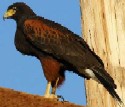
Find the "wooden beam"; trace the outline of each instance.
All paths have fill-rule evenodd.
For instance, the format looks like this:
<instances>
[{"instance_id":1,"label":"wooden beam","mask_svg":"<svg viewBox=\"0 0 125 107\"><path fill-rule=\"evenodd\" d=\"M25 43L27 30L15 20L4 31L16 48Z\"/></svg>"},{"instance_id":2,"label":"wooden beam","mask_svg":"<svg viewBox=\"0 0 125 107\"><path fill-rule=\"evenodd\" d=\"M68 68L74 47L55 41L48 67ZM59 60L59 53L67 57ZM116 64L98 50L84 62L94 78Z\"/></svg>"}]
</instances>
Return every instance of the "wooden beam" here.
<instances>
[{"instance_id":1,"label":"wooden beam","mask_svg":"<svg viewBox=\"0 0 125 107\"><path fill-rule=\"evenodd\" d=\"M0 107L85 107L83 106L78 105L68 102L63 102L54 100L46 99L43 97L42 96L29 94L22 92L15 91L11 89L4 88L0 88Z\"/></svg>"},{"instance_id":2,"label":"wooden beam","mask_svg":"<svg viewBox=\"0 0 125 107\"><path fill-rule=\"evenodd\" d=\"M125 103L125 0L80 0L81 11L82 29L83 33L83 37L89 45L91 49L97 53L103 61L106 69L110 75L114 78L115 82L117 85L117 92L124 103ZM92 80L85 82L86 86L87 102L87 107L119 107L118 103L115 101L103 86Z\"/></svg>"}]
</instances>

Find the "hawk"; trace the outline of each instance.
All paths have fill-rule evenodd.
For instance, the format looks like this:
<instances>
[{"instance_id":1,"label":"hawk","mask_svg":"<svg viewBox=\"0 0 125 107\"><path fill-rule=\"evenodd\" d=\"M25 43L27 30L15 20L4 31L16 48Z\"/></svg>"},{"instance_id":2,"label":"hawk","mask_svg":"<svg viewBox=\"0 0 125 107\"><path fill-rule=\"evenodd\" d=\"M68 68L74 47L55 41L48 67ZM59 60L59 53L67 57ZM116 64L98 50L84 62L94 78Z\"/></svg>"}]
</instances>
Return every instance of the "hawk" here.
<instances>
[{"instance_id":1,"label":"hawk","mask_svg":"<svg viewBox=\"0 0 125 107\"><path fill-rule=\"evenodd\" d=\"M29 6L22 2L16 2L9 6L3 18L6 19L14 19L16 22L17 26L15 36L15 45L17 50L26 55L29 55L37 57L40 61L43 68L44 74L47 81L48 82L44 96L46 98L57 98L56 93L56 89L62 84L65 79L65 70L72 71L82 77L89 79L91 78L102 84L107 90L111 95L111 96L117 100L117 101L122 102L115 90L116 89L116 85L114 82L113 78L109 75L105 69L102 61L99 56L98 56L92 51L84 40L84 39L80 37L76 34L64 27L62 25L50 20L46 19L43 17L37 16ZM51 92L50 93L51 86L52 88Z\"/></svg>"}]
</instances>

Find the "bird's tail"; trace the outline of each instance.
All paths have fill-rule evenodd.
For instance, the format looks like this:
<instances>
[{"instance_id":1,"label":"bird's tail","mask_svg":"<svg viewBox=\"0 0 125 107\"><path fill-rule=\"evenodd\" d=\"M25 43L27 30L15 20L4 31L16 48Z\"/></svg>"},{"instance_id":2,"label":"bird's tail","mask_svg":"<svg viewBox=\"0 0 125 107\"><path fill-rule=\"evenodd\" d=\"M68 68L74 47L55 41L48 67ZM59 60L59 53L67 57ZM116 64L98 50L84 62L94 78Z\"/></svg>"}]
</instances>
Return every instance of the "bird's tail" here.
<instances>
[{"instance_id":1,"label":"bird's tail","mask_svg":"<svg viewBox=\"0 0 125 107\"><path fill-rule=\"evenodd\" d=\"M104 68L100 67L101 68L97 67L95 67L91 69L93 72L95 76L101 84L105 87L112 97L116 99L120 104L122 103L123 104L122 100L121 99L117 93L116 93L115 89L117 88L116 84L115 84L113 79L107 72Z\"/></svg>"}]
</instances>

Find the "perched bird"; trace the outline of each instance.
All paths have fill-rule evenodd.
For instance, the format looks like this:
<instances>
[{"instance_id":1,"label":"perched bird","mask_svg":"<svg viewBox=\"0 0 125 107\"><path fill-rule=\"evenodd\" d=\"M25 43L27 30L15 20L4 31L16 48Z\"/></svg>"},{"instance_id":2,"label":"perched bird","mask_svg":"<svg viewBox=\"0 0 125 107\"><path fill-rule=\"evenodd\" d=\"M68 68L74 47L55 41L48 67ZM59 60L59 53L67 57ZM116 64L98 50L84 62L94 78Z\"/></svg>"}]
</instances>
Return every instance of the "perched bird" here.
<instances>
[{"instance_id":1,"label":"perched bird","mask_svg":"<svg viewBox=\"0 0 125 107\"><path fill-rule=\"evenodd\" d=\"M82 77L89 79L91 78L102 84L107 90L111 95L111 96L117 100L117 101L122 102L115 90L116 88L116 84L115 84L113 79L107 72L104 67L102 60L92 51L84 40L76 34L64 27L60 24L55 23L55 22L36 15L31 8L24 3L22 2L16 2L18 3L14 3L8 7L7 11L4 15L3 19L13 19L16 21L17 27L15 35L15 45L17 50L26 55L29 55L37 57L40 61L43 68L44 74L48 82L44 97L49 98L57 98L56 94L56 89L62 84L65 79L65 71L67 70L72 71ZM52 86L52 90L50 94L50 89Z\"/></svg>"}]
</instances>

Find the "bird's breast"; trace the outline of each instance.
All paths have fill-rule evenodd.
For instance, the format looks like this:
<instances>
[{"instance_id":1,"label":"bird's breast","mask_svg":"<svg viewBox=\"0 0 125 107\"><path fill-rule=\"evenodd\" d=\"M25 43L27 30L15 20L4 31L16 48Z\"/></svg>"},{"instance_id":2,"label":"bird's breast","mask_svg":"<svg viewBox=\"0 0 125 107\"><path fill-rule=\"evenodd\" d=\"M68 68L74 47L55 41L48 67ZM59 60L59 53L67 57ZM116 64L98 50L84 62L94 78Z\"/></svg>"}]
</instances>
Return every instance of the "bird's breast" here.
<instances>
[{"instance_id":1,"label":"bird's breast","mask_svg":"<svg viewBox=\"0 0 125 107\"><path fill-rule=\"evenodd\" d=\"M26 39L24 34L19 30L17 30L15 36L15 45L17 50L26 55L30 55L35 56L37 52L37 50L35 50L35 49Z\"/></svg>"}]
</instances>

